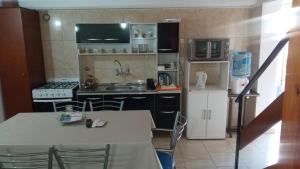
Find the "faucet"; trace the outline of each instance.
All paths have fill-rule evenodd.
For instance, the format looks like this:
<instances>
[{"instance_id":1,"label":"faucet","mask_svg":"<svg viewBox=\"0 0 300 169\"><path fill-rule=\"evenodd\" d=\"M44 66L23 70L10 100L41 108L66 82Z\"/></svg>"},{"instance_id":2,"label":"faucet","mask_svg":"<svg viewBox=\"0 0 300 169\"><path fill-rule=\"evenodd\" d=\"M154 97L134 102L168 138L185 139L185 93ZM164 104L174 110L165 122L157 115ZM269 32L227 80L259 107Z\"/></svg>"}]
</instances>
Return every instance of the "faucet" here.
<instances>
[{"instance_id":1,"label":"faucet","mask_svg":"<svg viewBox=\"0 0 300 169\"><path fill-rule=\"evenodd\" d=\"M116 76L119 76L120 75L125 77L126 79L126 75L127 77L130 73L130 70L128 66L126 66L125 71L124 71L122 66L120 62L118 60L114 60L114 62L112 63L120 65L119 66L119 68L116 68Z\"/></svg>"}]
</instances>

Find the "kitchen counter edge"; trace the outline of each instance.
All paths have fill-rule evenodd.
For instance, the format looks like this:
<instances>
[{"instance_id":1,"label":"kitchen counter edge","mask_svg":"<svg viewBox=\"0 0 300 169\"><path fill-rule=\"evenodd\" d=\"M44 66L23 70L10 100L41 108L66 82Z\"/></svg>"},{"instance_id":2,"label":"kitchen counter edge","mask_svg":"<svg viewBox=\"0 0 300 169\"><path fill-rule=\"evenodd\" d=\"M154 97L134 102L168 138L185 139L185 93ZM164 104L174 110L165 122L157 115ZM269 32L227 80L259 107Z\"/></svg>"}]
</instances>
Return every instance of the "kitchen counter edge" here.
<instances>
[{"instance_id":1,"label":"kitchen counter edge","mask_svg":"<svg viewBox=\"0 0 300 169\"><path fill-rule=\"evenodd\" d=\"M109 92L93 91L84 91L78 90L77 93L77 95L111 95L128 94L166 94L171 93L169 94L177 93L181 93L181 90L169 90L161 91L151 90L147 91L125 92Z\"/></svg>"}]
</instances>

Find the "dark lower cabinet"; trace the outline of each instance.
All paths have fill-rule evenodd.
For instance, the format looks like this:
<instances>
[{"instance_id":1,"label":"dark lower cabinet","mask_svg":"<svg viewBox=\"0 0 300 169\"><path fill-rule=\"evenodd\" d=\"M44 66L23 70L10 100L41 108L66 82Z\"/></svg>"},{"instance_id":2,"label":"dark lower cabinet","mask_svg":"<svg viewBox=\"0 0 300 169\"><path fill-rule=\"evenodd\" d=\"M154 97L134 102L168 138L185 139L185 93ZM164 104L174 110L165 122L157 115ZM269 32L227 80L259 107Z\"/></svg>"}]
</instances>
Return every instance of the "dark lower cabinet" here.
<instances>
[{"instance_id":1,"label":"dark lower cabinet","mask_svg":"<svg viewBox=\"0 0 300 169\"><path fill-rule=\"evenodd\" d=\"M131 95L128 102L128 110L150 110L154 121L155 121L156 117L155 112L155 104L154 95L152 94L147 94L143 95Z\"/></svg>"},{"instance_id":2,"label":"dark lower cabinet","mask_svg":"<svg viewBox=\"0 0 300 169\"><path fill-rule=\"evenodd\" d=\"M155 121L156 127L160 128L171 129L173 128L176 114L177 111L180 111L180 105L181 101L179 93L172 93L168 94L115 94L93 95L77 95L78 101L87 101L87 106L86 109L87 111L91 110L88 104L88 101L93 100L107 100L120 101L124 101L123 110L150 110L154 121Z\"/></svg>"},{"instance_id":3,"label":"dark lower cabinet","mask_svg":"<svg viewBox=\"0 0 300 169\"><path fill-rule=\"evenodd\" d=\"M78 95L77 98L77 100L82 102L85 101L86 101L86 111L90 111L91 110L89 105L89 101L100 101L104 99L104 96L102 95Z\"/></svg>"},{"instance_id":4,"label":"dark lower cabinet","mask_svg":"<svg viewBox=\"0 0 300 169\"><path fill-rule=\"evenodd\" d=\"M176 112L180 111L180 102L181 104L180 94L178 93L174 94L157 94L155 95L156 107L156 127L161 128L169 129L173 129L176 113Z\"/></svg>"},{"instance_id":5,"label":"dark lower cabinet","mask_svg":"<svg viewBox=\"0 0 300 169\"><path fill-rule=\"evenodd\" d=\"M155 121L155 110L154 99L154 95L152 94L127 94L125 95L104 95L104 100L111 100L120 101L124 101L123 111L124 110L150 110L153 118Z\"/></svg>"},{"instance_id":6,"label":"dark lower cabinet","mask_svg":"<svg viewBox=\"0 0 300 169\"><path fill-rule=\"evenodd\" d=\"M123 108L123 110L130 110L128 109L129 107L129 99L130 95L104 95L104 100L115 101L124 101Z\"/></svg>"},{"instance_id":7,"label":"dark lower cabinet","mask_svg":"<svg viewBox=\"0 0 300 169\"><path fill-rule=\"evenodd\" d=\"M171 107L158 107L156 111L156 116L157 118L156 123L156 127L161 128L169 129L173 129L176 113L178 111L180 111L180 107L175 107L169 106Z\"/></svg>"},{"instance_id":8,"label":"dark lower cabinet","mask_svg":"<svg viewBox=\"0 0 300 169\"><path fill-rule=\"evenodd\" d=\"M88 95L78 95L78 101L87 101L87 104L86 110L89 111L90 111L90 107L88 104L89 101L92 100L101 100L120 101L124 101L123 110L150 110L153 118L155 121L155 105L154 94L125 94L101 95L92 95L86 94Z\"/></svg>"}]
</instances>

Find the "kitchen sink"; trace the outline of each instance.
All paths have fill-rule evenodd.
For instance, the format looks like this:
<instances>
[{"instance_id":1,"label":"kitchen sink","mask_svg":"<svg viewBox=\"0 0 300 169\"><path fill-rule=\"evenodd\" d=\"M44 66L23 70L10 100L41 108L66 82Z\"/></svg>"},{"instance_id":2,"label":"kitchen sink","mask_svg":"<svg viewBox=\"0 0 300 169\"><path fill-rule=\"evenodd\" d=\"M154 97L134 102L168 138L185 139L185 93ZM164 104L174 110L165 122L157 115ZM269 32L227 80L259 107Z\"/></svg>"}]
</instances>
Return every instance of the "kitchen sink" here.
<instances>
[{"instance_id":1,"label":"kitchen sink","mask_svg":"<svg viewBox=\"0 0 300 169\"><path fill-rule=\"evenodd\" d=\"M105 90L109 90L120 91L124 91L125 89L125 91L130 90L131 90L135 87L129 86L108 86L110 87L106 87Z\"/></svg>"},{"instance_id":2,"label":"kitchen sink","mask_svg":"<svg viewBox=\"0 0 300 169\"><path fill-rule=\"evenodd\" d=\"M120 92L125 91L123 92L130 91L143 91L145 90L145 86L140 84L134 84L128 83L130 84L113 84L109 85L103 89L106 91L116 91Z\"/></svg>"}]
</instances>

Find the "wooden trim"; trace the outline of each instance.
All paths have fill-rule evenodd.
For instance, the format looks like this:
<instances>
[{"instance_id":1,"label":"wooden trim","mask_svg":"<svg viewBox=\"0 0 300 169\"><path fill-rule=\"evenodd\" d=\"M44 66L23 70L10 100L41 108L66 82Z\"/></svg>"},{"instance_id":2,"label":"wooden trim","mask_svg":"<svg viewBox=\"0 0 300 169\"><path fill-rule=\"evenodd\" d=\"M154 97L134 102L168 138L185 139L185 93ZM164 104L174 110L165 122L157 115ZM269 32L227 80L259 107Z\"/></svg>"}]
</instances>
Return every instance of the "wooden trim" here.
<instances>
[{"instance_id":1,"label":"wooden trim","mask_svg":"<svg viewBox=\"0 0 300 169\"><path fill-rule=\"evenodd\" d=\"M263 169L278 169L278 167L276 163L275 165L269 166Z\"/></svg>"},{"instance_id":2,"label":"wooden trim","mask_svg":"<svg viewBox=\"0 0 300 169\"><path fill-rule=\"evenodd\" d=\"M300 169L300 146L299 142L300 138L300 65L300 33L299 24L296 30L295 28L290 36L289 50L289 54L287 64L286 82L284 102L283 103L283 108L282 123L281 136L280 147L279 162L276 169ZM300 0L293 0L293 7L300 7Z\"/></svg>"},{"instance_id":3,"label":"wooden trim","mask_svg":"<svg viewBox=\"0 0 300 169\"><path fill-rule=\"evenodd\" d=\"M264 133L274 125L281 120L282 115L282 111L283 99L284 93L282 93L279 97L274 100L267 108L248 125L241 132L241 138L240 145L239 149L241 150L242 149L258 137Z\"/></svg>"},{"instance_id":4,"label":"wooden trim","mask_svg":"<svg viewBox=\"0 0 300 169\"><path fill-rule=\"evenodd\" d=\"M3 7L19 7L19 3L18 0L2 0L1 5Z\"/></svg>"}]
</instances>

